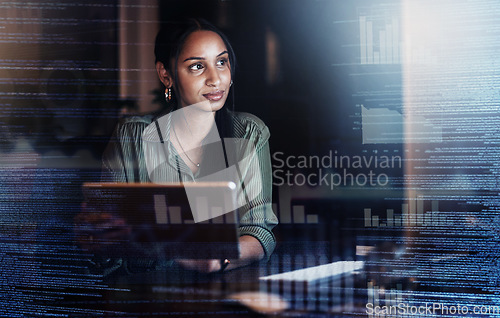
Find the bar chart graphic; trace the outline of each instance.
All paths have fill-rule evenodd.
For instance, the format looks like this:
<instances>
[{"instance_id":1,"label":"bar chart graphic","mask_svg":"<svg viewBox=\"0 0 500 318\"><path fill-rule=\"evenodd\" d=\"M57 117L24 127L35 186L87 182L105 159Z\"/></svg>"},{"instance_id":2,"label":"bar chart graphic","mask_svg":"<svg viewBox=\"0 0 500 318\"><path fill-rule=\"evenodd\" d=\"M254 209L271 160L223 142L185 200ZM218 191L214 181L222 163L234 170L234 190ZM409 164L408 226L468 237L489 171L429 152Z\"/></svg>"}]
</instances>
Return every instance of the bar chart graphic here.
<instances>
[{"instance_id":1,"label":"bar chart graphic","mask_svg":"<svg viewBox=\"0 0 500 318\"><path fill-rule=\"evenodd\" d=\"M384 227L397 227L420 226L441 226L446 224L446 217L439 212L439 201L435 200L430 200L430 209L425 209L423 204L429 203L424 200L417 198L409 199L406 203L401 204L401 210L396 212L394 209L386 209L384 218L380 215L373 214L371 208L364 208L364 227L371 227L375 228Z\"/></svg>"},{"instance_id":2,"label":"bar chart graphic","mask_svg":"<svg viewBox=\"0 0 500 318\"><path fill-rule=\"evenodd\" d=\"M170 205L167 204L165 195L161 194L157 195L154 195L154 208L156 223L164 225L169 224L173 225L180 224L195 224L194 219L186 219L182 214L182 207ZM235 224L236 222L234 213L224 214L221 213L222 207L213 206L206 212L217 216L198 223L203 224ZM208 203L206 198L200 197L198 201L199 206L206 207L208 210Z\"/></svg>"},{"instance_id":3,"label":"bar chart graphic","mask_svg":"<svg viewBox=\"0 0 500 318\"><path fill-rule=\"evenodd\" d=\"M401 60L402 44L400 38L400 19L396 16L389 18L385 15L360 14L359 18L360 64L364 65L369 64L400 64Z\"/></svg>"},{"instance_id":4,"label":"bar chart graphic","mask_svg":"<svg viewBox=\"0 0 500 318\"><path fill-rule=\"evenodd\" d=\"M408 20L406 16L404 19L401 10L396 6L386 5L388 6L378 6L358 8L357 22L359 29L359 61L361 65L380 65L417 64L438 64L434 50L437 44L430 45L421 39L428 39L433 34L423 33L420 23L413 25L410 33L407 29ZM405 23L405 31L403 31L403 20Z\"/></svg>"},{"instance_id":5,"label":"bar chart graphic","mask_svg":"<svg viewBox=\"0 0 500 318\"><path fill-rule=\"evenodd\" d=\"M275 213L279 220L280 224L318 224L319 220L318 214L306 212L305 206L301 204L292 204L292 197L290 189L283 187L279 189L279 202L272 205L274 213Z\"/></svg>"},{"instance_id":6,"label":"bar chart graphic","mask_svg":"<svg viewBox=\"0 0 500 318\"><path fill-rule=\"evenodd\" d=\"M282 224L318 224L318 214L309 214L305 212L305 205L296 205L290 206L290 204L280 209L279 210L277 204L273 204L273 210L277 215L279 219Z\"/></svg>"},{"instance_id":7,"label":"bar chart graphic","mask_svg":"<svg viewBox=\"0 0 500 318\"><path fill-rule=\"evenodd\" d=\"M403 300L402 285L397 283L396 288L389 289L378 287L380 286L375 285L373 281L368 281L367 285L367 289L368 297L367 304L370 304L371 306L367 308L367 313L368 317L401 317L404 315L399 315L395 309L399 305L403 303L404 299ZM373 310L369 310L375 308L383 308L393 308L395 312L392 314L387 315L383 314L376 314Z\"/></svg>"}]
</instances>

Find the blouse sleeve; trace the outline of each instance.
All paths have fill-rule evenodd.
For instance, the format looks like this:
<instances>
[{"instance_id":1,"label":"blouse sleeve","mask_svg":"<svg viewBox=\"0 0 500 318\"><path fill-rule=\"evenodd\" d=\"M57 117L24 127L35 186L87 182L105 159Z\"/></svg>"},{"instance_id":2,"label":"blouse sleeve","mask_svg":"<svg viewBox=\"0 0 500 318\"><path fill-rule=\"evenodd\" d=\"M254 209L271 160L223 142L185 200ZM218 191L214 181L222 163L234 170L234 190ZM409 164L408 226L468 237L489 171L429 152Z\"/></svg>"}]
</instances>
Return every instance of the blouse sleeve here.
<instances>
[{"instance_id":1,"label":"blouse sleeve","mask_svg":"<svg viewBox=\"0 0 500 318\"><path fill-rule=\"evenodd\" d=\"M147 170L144 161L144 156L142 150L142 132L150 123L149 117L145 117L134 116L123 120L118 123L114 131L113 135L104 152L102 158L102 169L101 180L104 182L148 182ZM164 260L160 260L148 258L98 258L100 257L89 260L89 268L90 272L106 276L112 273L125 274L129 274L148 270L164 268Z\"/></svg>"},{"instance_id":2,"label":"blouse sleeve","mask_svg":"<svg viewBox=\"0 0 500 318\"><path fill-rule=\"evenodd\" d=\"M132 117L123 121L118 124L110 141L103 154L102 161L102 172L101 179L105 182L148 182L148 176L142 149L142 141L141 136L142 132L145 128L150 123L147 118L137 117Z\"/></svg>"},{"instance_id":3,"label":"blouse sleeve","mask_svg":"<svg viewBox=\"0 0 500 318\"><path fill-rule=\"evenodd\" d=\"M272 174L270 152L268 140L270 135L268 128L259 120L258 121L246 129L250 130L248 138L255 144L255 154L248 166L250 170L254 169L254 171L246 171L246 175L253 176L250 178L245 178L245 185L247 192L258 191L257 196L246 205L242 207L243 212L240 221L240 236L249 235L257 239L261 244L268 259L274 250L276 244L276 240L272 230L279 222L272 209Z\"/></svg>"}]
</instances>

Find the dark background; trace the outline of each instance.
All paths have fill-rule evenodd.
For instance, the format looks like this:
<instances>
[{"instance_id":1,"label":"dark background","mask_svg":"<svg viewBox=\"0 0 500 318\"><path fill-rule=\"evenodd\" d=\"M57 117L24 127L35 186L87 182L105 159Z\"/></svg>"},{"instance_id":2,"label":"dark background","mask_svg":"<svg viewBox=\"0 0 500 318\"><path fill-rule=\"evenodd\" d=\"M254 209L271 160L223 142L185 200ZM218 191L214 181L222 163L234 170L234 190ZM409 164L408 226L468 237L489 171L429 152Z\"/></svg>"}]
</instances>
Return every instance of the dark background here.
<instances>
[{"instance_id":1,"label":"dark background","mask_svg":"<svg viewBox=\"0 0 500 318\"><path fill-rule=\"evenodd\" d=\"M119 32L124 27L131 30L150 23L141 17L139 5L136 17L124 24L120 12L120 5L133 6L137 3L106 1L94 5L72 1L60 1L46 4L7 4L6 16L15 15L12 20L5 20L0 26L16 36L4 38L3 62L0 103L1 149L6 153L33 153L38 155L37 169L31 171L33 183L29 185L31 210L20 208L19 213L45 218L61 217L71 223L74 214L78 213L82 199L81 184L86 181L98 181L100 174L100 158L124 107L141 112L135 107L139 97L120 98L120 75L119 48L130 43L120 43ZM236 53L238 63L233 88L236 92L235 110L254 113L267 124L271 132L270 146L272 155L279 150L284 156L321 156L337 150L344 155L372 155L380 151L401 151L402 144L362 145L361 129L354 124L361 119L353 94L358 91L383 88L384 83L400 83L399 66L359 66L359 48L351 44L359 42L358 9L370 1L358 1L354 3L337 0L306 1L302 0L244 1L201 0L195 1L153 1L140 4L158 6L158 25L183 16L206 18L227 34ZM370 188L344 193L328 188L274 186L273 195L277 215L287 205L305 201L306 214L310 212L319 214L319 224L324 230L304 229L305 224L281 224L277 229L281 240L293 239L297 231L304 233L300 238L330 241L331 237L325 234L329 228L340 229L345 222L361 222L364 207L387 209L384 189ZM150 95L145 98L156 104L162 97L159 81L152 77ZM396 75L353 77L349 74L368 70L377 74L391 69ZM131 44L153 47L154 33ZM269 65L268 45L277 45L274 68ZM403 169L394 169L386 172L397 179ZM297 171L305 174L318 171L304 169ZM340 230L335 232L338 238L343 236Z\"/></svg>"},{"instance_id":2,"label":"dark background","mask_svg":"<svg viewBox=\"0 0 500 318\"><path fill-rule=\"evenodd\" d=\"M340 68L331 65L337 63L355 63L357 49L344 46L346 39L357 39L356 9L362 2L347 5L342 1L331 0L309 1L220 1L159 1L158 20L164 23L182 16L203 17L221 28L228 36L236 52L238 65L235 81L236 99L236 110L250 112L264 120L272 132L271 148L290 154L322 153L345 141L360 144L360 132L352 130L352 121L348 118L355 113L351 97L352 85L346 76L353 66ZM106 1L97 6L81 5L74 1L60 1L50 5L19 5L18 15L36 16L32 23L36 25L38 33L31 37L25 34L6 42L3 54L12 66L2 70L5 81L1 84L3 105L0 117L11 131L25 134L39 146L50 142L50 138L67 141L72 138L110 135L116 122L120 108L138 100L119 98L118 49L120 45L118 35L120 26L119 5L118 1ZM273 34L279 47L276 69L269 70L266 53L266 34ZM23 25L14 26L10 23L5 26L22 34ZM333 23L345 16L352 20L347 25ZM152 42L154 35L149 38L141 42ZM137 24L145 23L138 15ZM274 72L270 81L268 72Z\"/></svg>"},{"instance_id":3,"label":"dark background","mask_svg":"<svg viewBox=\"0 0 500 318\"><path fill-rule=\"evenodd\" d=\"M142 112L137 106L141 98L159 106L162 96L157 78L147 79L152 87L146 96L120 97L120 85L130 84L121 81L120 74L128 65L120 65L119 51L122 46L132 49L137 46L153 47L155 31L134 43L120 43L120 31L137 29L155 22L159 25L180 17L202 17L215 24L227 34L237 56L237 67L234 82L236 110L258 115L271 130L270 153L283 152L282 158L289 156L322 156L337 150L342 155L375 155L379 153L401 151L402 144L363 145L360 126L360 110L354 97L355 92L382 89L386 83L396 84L396 94L401 84L399 65L359 66L359 49L358 10L370 1L317 0L229 1L216 0L143 2L132 3L107 0L96 5L65 0L52 3L6 4L6 18L0 25L4 31L1 58L5 67L0 70L3 80L0 84L0 120L2 153L15 155L6 165L13 165L28 153L35 155L35 169L10 170L5 179L14 174L29 175L30 183L20 191L27 192L21 203L8 200L8 206L15 205L17 213L4 213L15 219L20 214L50 224L46 227L52 231L52 223L62 218L68 225L67 230L70 235L73 216L78 213L83 199L81 183L100 180L101 156L124 107L133 112ZM343 191L342 187L288 186L273 186L273 199L276 214L281 218L280 214L296 205L304 206L305 214L318 214L318 224L299 224L292 219L290 223L283 222L275 229L280 241L297 240L317 240L334 244L331 256L354 257L353 241L346 246L341 240L350 240L348 232L363 222L363 209L369 207L380 213L400 201L386 201L387 195L400 199L402 167L383 172L394 178L394 187L372 187ZM149 5L156 11L156 22L142 17L140 11ZM137 16L123 18L120 14L123 4L132 8L137 5ZM316 168L293 171L304 174L317 173ZM370 72L374 74L387 73L390 75L351 76ZM269 53L270 44L278 48L274 55ZM150 59L130 53L133 59ZM153 59L145 64L155 67Z\"/></svg>"},{"instance_id":4,"label":"dark background","mask_svg":"<svg viewBox=\"0 0 500 318\"><path fill-rule=\"evenodd\" d=\"M269 126L271 155L282 151L284 156L322 156L333 150L347 156L401 155L403 167L376 170L390 175L390 184L381 187L273 186L273 207L281 222L275 229L279 245L269 264L281 271L312 265L301 261L303 255L313 256L314 264L364 258L355 251L356 246L390 246L375 263L385 268L387 257L402 256L392 248L404 245L407 253L394 277L411 276L436 290L454 291L469 302L490 291L498 299L498 168L499 87L498 80L498 7L493 0L440 2L435 1L313 0L221 0L137 1L115 0L95 1L49 0L42 2L0 2L0 279L10 294L0 297L0 314L17 309L40 313L47 300L59 300L60 294L77 289L75 295L92 292L100 283L95 276L73 281L73 271L84 268L80 262L85 257L74 243L73 218L82 209L82 182L100 180L101 155L123 111L142 112L146 104L158 108L163 97L155 74L138 82L122 80L122 74L142 74L154 68L152 53L156 26L182 16L203 17L227 33L239 60L235 81L236 110L254 113ZM399 19L400 41L414 41L415 47L399 44L408 49L404 62L362 64L360 45L362 17L373 23L373 46L394 19ZM400 118L401 138L394 143L363 144L361 105L369 109L382 108ZM405 224L391 227L385 217L388 208L399 217L404 213L403 202L431 218L418 226ZM454 288L463 283L478 288L480 296L467 297ZM146 83L147 89L141 93L123 94L122 88ZM122 40L121 33L132 34L138 30L151 30L138 37ZM295 168L292 173L317 173L317 168ZM317 217L317 222L304 222L300 212ZM439 272L445 278L444 288L435 282ZM124 47L128 53L130 65L121 60ZM470 255L461 261L445 256ZM407 274L409 265L415 265L418 271ZM149 56L139 54L137 48L146 48ZM364 169L351 169L350 173L368 173ZM134 70L136 61L145 61L142 67ZM273 45L279 48L274 55L268 52ZM373 218L366 217L369 208Z\"/></svg>"}]
</instances>

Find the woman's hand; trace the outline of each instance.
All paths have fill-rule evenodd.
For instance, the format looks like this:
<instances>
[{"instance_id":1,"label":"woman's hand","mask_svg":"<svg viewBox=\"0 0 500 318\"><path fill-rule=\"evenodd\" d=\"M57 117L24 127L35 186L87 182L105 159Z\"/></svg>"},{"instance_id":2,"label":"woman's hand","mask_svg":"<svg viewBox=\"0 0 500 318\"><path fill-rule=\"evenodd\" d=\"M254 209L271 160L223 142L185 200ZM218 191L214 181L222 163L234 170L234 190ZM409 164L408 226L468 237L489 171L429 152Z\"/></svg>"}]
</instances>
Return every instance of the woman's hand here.
<instances>
[{"instance_id":1,"label":"woman's hand","mask_svg":"<svg viewBox=\"0 0 500 318\"><path fill-rule=\"evenodd\" d=\"M113 213L107 212L100 212L90 208L84 203L82 206L81 212L74 217L74 230L76 242L81 248L92 252L96 252L111 248L114 245L118 244L124 240L126 240L131 231L130 227L124 219Z\"/></svg>"},{"instance_id":2,"label":"woman's hand","mask_svg":"<svg viewBox=\"0 0 500 318\"><path fill-rule=\"evenodd\" d=\"M225 269L232 269L247 265L251 263L259 260L264 257L264 251L259 241L252 236L244 235L239 238L240 250L240 258L236 260L230 260L230 264ZM217 259L204 260L184 259L180 259L175 262L185 269L193 270L204 273L210 273L218 271L221 269L221 262Z\"/></svg>"},{"instance_id":3,"label":"woman's hand","mask_svg":"<svg viewBox=\"0 0 500 318\"><path fill-rule=\"evenodd\" d=\"M179 259L175 261L177 264L186 269L191 270L197 271L203 273L210 273L219 271L221 268L220 260L216 259L203 260L185 259Z\"/></svg>"}]
</instances>

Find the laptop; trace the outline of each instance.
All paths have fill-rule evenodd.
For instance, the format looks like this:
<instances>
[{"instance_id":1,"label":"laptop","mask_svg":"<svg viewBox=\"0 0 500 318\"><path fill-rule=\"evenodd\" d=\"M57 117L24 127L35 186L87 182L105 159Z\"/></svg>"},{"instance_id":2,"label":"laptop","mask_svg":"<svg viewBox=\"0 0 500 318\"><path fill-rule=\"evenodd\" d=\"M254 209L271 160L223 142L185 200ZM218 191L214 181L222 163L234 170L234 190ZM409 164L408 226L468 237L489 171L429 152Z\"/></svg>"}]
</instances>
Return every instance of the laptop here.
<instances>
[{"instance_id":1,"label":"laptop","mask_svg":"<svg viewBox=\"0 0 500 318\"><path fill-rule=\"evenodd\" d=\"M117 223L124 225L118 227L122 234L118 238L114 235L100 235L97 252L108 256L123 257L144 257L206 259L239 258L238 229L238 209L225 212L236 207L236 186L230 182L194 182L190 183L83 183L83 190L86 206L85 213L89 216L107 213ZM100 233L116 231L117 227L108 227L104 224L99 226ZM203 215L204 221L195 222L196 216ZM114 237L108 240L102 237ZM96 227L88 227L94 231Z\"/></svg>"}]
</instances>

